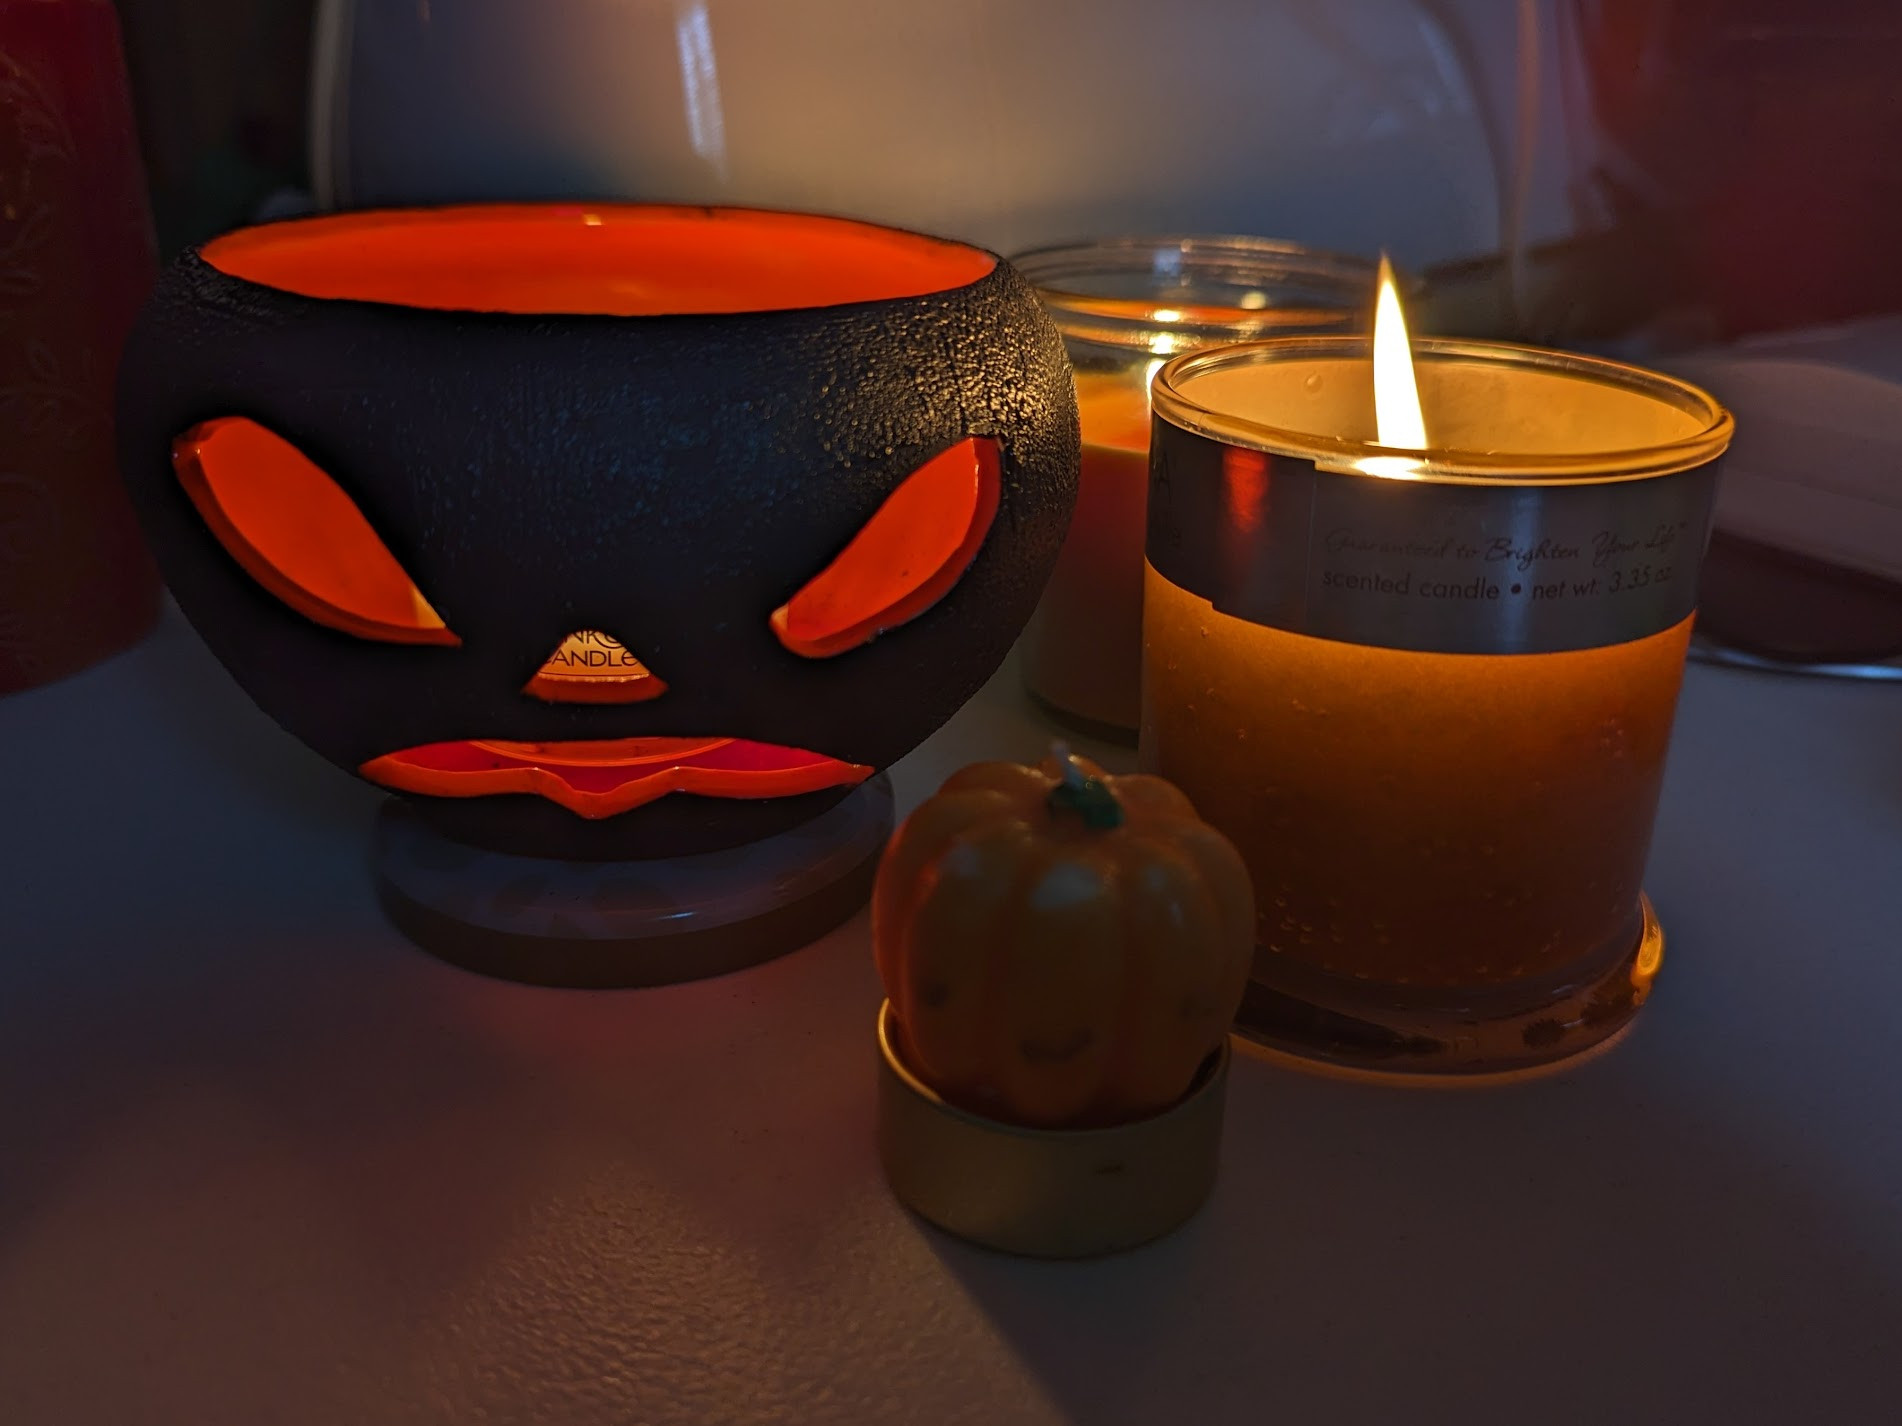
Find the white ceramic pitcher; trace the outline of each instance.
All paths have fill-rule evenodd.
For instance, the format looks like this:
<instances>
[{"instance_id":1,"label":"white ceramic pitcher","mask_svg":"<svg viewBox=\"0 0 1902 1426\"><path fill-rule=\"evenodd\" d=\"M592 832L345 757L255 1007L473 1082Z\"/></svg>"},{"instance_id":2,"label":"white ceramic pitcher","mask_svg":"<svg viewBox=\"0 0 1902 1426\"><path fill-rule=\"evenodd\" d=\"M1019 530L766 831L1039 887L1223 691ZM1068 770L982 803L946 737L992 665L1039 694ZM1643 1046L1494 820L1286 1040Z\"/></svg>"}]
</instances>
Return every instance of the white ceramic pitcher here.
<instances>
[{"instance_id":1,"label":"white ceramic pitcher","mask_svg":"<svg viewBox=\"0 0 1902 1426\"><path fill-rule=\"evenodd\" d=\"M1473 70L1512 68L1513 8L1494 0L1467 22L1453 0L733 0L322 0L314 96L313 172L321 201L340 206L501 197L588 196L753 204L840 212L959 237L1006 251L1042 242L1128 231L1253 231L1349 252L1388 248L1409 265L1497 249L1499 172Z\"/></svg>"}]
</instances>

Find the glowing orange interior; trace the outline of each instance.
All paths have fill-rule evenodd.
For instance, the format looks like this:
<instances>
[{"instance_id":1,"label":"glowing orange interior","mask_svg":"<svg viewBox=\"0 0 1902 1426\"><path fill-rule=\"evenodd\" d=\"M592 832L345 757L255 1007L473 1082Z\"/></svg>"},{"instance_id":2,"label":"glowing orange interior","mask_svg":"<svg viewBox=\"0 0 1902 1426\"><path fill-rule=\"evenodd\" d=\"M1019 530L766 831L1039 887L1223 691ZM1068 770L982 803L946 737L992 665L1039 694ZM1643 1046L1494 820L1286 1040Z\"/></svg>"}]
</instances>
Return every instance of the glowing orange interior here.
<instances>
[{"instance_id":1,"label":"glowing orange interior","mask_svg":"<svg viewBox=\"0 0 1902 1426\"><path fill-rule=\"evenodd\" d=\"M617 640L597 629L571 632L525 687L525 692L544 701L562 703L623 704L650 700L664 695L668 686Z\"/></svg>"},{"instance_id":2,"label":"glowing orange interior","mask_svg":"<svg viewBox=\"0 0 1902 1426\"><path fill-rule=\"evenodd\" d=\"M414 747L367 761L359 771L370 780L400 791L447 797L471 797L513 793L538 795L590 820L615 816L674 793L726 798L757 799L791 796L861 783L874 769L799 749L736 739L657 737L591 741L530 742L506 740L461 740Z\"/></svg>"},{"instance_id":3,"label":"glowing orange interior","mask_svg":"<svg viewBox=\"0 0 1902 1426\"><path fill-rule=\"evenodd\" d=\"M1000 499L1001 456L995 440L973 437L934 458L905 480L833 563L771 615L772 628L789 651L811 658L830 657L855 648L925 612L947 594L974 561L995 517Z\"/></svg>"},{"instance_id":4,"label":"glowing orange interior","mask_svg":"<svg viewBox=\"0 0 1902 1426\"><path fill-rule=\"evenodd\" d=\"M362 637L405 643L454 645L459 643L350 498L295 446L252 420L230 416L203 423L176 439L172 450L175 473L205 522L231 555L257 582L312 621Z\"/></svg>"},{"instance_id":5,"label":"glowing orange interior","mask_svg":"<svg viewBox=\"0 0 1902 1426\"><path fill-rule=\"evenodd\" d=\"M917 296L964 287L993 271L996 259L973 247L842 219L754 210L611 205L501 205L341 214L245 229L214 240L201 250L206 262L234 277L314 298L363 300L414 307L528 314L602 314L624 316L785 310Z\"/></svg>"}]
</instances>

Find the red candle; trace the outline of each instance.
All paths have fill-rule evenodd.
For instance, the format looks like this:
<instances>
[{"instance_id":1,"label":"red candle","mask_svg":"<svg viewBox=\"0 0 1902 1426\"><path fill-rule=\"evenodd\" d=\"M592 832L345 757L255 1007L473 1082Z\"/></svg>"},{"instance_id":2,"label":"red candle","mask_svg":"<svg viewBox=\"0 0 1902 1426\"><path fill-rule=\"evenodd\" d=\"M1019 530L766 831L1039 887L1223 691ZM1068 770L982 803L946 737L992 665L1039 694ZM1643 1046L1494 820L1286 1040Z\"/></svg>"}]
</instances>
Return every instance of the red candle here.
<instances>
[{"instance_id":1,"label":"red candle","mask_svg":"<svg viewBox=\"0 0 1902 1426\"><path fill-rule=\"evenodd\" d=\"M7 336L0 344L0 695L72 673L143 636L157 614L158 583L116 473L110 412L118 357L135 315L153 279L156 260L116 19L108 0L0 0L0 328Z\"/></svg>"}]
</instances>

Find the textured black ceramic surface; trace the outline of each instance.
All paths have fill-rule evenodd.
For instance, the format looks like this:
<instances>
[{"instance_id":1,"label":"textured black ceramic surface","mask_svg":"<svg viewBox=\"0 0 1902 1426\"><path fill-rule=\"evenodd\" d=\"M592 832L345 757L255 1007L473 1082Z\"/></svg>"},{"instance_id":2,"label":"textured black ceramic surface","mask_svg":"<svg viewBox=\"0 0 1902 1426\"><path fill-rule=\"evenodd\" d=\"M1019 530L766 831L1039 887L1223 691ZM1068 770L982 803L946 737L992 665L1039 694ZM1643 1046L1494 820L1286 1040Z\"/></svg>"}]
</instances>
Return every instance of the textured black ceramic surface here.
<instances>
[{"instance_id":1,"label":"textured black ceramic surface","mask_svg":"<svg viewBox=\"0 0 1902 1426\"><path fill-rule=\"evenodd\" d=\"M799 747L883 769L948 719L996 669L1029 616L1056 557L1074 499L1079 442L1072 380L1060 339L1024 281L1004 262L970 285L924 296L764 313L632 317L487 314L304 297L225 275L192 251L165 273L130 342L122 368L118 427L123 474L174 595L215 653L266 712L341 767L421 744L474 737L533 741L651 736L728 736ZM253 581L210 533L171 469L172 440L201 421L246 416L295 444L353 498L463 646L391 645L314 625ZM987 542L960 583L929 612L858 650L816 661L786 651L769 627L769 614L827 565L902 481L932 457L974 434L1001 443L1003 499ZM835 804L845 790L767 801L674 796L595 822L528 795L416 801L442 832L506 851L579 858L644 857L705 851L773 834ZM521 690L569 632L596 628L618 639L669 686L658 700L626 706L548 705Z\"/></svg>"}]
</instances>

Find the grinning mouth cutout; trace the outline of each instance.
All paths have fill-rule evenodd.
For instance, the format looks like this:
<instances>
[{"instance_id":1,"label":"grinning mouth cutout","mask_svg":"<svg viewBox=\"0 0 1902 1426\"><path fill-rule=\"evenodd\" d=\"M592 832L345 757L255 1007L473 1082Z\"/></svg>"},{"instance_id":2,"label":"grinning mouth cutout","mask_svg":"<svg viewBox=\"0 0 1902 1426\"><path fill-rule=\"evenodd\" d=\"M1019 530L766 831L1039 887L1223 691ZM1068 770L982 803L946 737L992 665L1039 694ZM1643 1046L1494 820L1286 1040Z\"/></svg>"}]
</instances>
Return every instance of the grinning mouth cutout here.
<instances>
[{"instance_id":1,"label":"grinning mouth cutout","mask_svg":"<svg viewBox=\"0 0 1902 1426\"><path fill-rule=\"evenodd\" d=\"M370 759L358 769L365 778L394 790L443 797L469 797L515 793L541 796L588 820L612 817L674 793L722 798L768 799L860 784L875 770L804 750L738 739L713 737L534 742L495 740L461 740L421 745Z\"/></svg>"}]
</instances>

